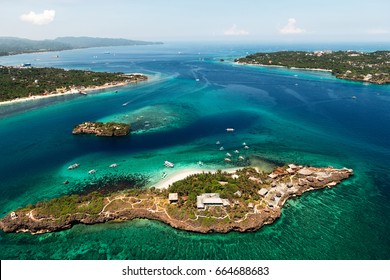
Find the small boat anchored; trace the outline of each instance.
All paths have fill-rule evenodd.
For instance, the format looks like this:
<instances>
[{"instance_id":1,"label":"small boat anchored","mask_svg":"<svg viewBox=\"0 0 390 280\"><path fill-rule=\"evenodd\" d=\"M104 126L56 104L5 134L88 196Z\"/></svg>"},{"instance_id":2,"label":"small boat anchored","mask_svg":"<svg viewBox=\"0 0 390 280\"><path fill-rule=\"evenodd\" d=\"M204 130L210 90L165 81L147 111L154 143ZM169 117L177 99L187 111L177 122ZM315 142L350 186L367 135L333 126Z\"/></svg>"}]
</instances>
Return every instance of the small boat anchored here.
<instances>
[{"instance_id":1,"label":"small boat anchored","mask_svg":"<svg viewBox=\"0 0 390 280\"><path fill-rule=\"evenodd\" d=\"M204 163L202 161L198 161L198 163L196 163L200 166L203 166Z\"/></svg>"},{"instance_id":2,"label":"small boat anchored","mask_svg":"<svg viewBox=\"0 0 390 280\"><path fill-rule=\"evenodd\" d=\"M112 168L116 168L118 165L115 163L112 164L108 167Z\"/></svg>"},{"instance_id":3,"label":"small boat anchored","mask_svg":"<svg viewBox=\"0 0 390 280\"><path fill-rule=\"evenodd\" d=\"M165 160L164 165L165 167L172 168L174 167L174 164L172 162L166 161Z\"/></svg>"},{"instance_id":4,"label":"small boat anchored","mask_svg":"<svg viewBox=\"0 0 390 280\"><path fill-rule=\"evenodd\" d=\"M97 172L97 170L93 169L87 172L90 174L93 174Z\"/></svg>"},{"instance_id":5,"label":"small boat anchored","mask_svg":"<svg viewBox=\"0 0 390 280\"><path fill-rule=\"evenodd\" d=\"M236 130L233 128L226 128L226 131L229 132L233 132Z\"/></svg>"},{"instance_id":6,"label":"small boat anchored","mask_svg":"<svg viewBox=\"0 0 390 280\"><path fill-rule=\"evenodd\" d=\"M70 170L71 170L75 169L79 167L79 165L80 164L76 163L71 165L67 168Z\"/></svg>"}]
</instances>

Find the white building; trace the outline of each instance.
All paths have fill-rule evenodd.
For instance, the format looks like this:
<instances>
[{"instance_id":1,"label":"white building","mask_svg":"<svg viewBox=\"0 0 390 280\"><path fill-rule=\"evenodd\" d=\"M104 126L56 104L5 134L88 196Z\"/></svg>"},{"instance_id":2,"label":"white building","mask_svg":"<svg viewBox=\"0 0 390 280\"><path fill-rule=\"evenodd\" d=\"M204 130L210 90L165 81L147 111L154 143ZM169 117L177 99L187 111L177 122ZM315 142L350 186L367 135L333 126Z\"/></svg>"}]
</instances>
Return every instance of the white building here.
<instances>
[{"instance_id":1,"label":"white building","mask_svg":"<svg viewBox=\"0 0 390 280\"><path fill-rule=\"evenodd\" d=\"M205 193L197 197L197 208L200 209L204 209L208 206L229 206L230 204L229 200L227 199L222 199L220 198L220 194L216 193Z\"/></svg>"}]
</instances>

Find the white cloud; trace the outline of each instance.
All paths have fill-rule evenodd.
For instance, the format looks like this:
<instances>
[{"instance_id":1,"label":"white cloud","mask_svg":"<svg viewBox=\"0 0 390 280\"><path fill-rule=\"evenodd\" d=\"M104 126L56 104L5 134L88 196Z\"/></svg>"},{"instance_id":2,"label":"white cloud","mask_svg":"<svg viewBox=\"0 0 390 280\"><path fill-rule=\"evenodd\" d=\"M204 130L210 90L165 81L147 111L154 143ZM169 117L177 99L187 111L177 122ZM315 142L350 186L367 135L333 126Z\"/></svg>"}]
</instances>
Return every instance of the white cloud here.
<instances>
[{"instance_id":1,"label":"white cloud","mask_svg":"<svg viewBox=\"0 0 390 280\"><path fill-rule=\"evenodd\" d=\"M224 35L231 36L242 36L249 35L249 32L245 30L241 29L238 28L236 24L233 24L230 28L224 31Z\"/></svg>"},{"instance_id":2,"label":"white cloud","mask_svg":"<svg viewBox=\"0 0 390 280\"><path fill-rule=\"evenodd\" d=\"M368 30L368 34L377 35L389 34L390 33L389 31L385 29L378 28L376 29L372 29Z\"/></svg>"},{"instance_id":3,"label":"white cloud","mask_svg":"<svg viewBox=\"0 0 390 280\"><path fill-rule=\"evenodd\" d=\"M21 15L20 18L23 21L31 23L35 25L44 25L48 24L54 20L55 16L55 10L44 10L43 13L38 14L32 11L29 12L29 13Z\"/></svg>"},{"instance_id":4,"label":"white cloud","mask_svg":"<svg viewBox=\"0 0 390 280\"><path fill-rule=\"evenodd\" d=\"M289 18L288 21L287 26L286 24L283 28L279 29L279 32L282 34L301 34L306 32L307 31L296 26L296 19L294 18Z\"/></svg>"}]
</instances>

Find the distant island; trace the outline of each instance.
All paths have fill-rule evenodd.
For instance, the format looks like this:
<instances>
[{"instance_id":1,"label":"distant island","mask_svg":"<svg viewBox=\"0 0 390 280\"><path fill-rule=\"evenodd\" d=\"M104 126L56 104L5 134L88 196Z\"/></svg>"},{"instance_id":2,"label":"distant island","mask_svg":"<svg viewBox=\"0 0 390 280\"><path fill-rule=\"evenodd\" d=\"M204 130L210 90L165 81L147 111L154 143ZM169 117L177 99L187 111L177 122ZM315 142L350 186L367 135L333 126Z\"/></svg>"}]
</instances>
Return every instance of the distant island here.
<instances>
[{"instance_id":1,"label":"distant island","mask_svg":"<svg viewBox=\"0 0 390 280\"><path fill-rule=\"evenodd\" d=\"M132 40L117 38L107 38L85 37L60 37L53 40L31 40L22 38L10 37L0 37L0 56L13 55L24 53L40 52L55 51L59 51L75 49L97 47L127 46L140 45L147 45L162 44L162 42L152 42Z\"/></svg>"},{"instance_id":2,"label":"distant island","mask_svg":"<svg viewBox=\"0 0 390 280\"><path fill-rule=\"evenodd\" d=\"M294 68L314 70L325 70L329 71L338 78L348 80L365 82L377 84L385 84L390 83L390 51L363 52L351 51L318 51L314 52L296 51L281 51L283 52L263 53L257 53L249 55L243 58L235 59L236 63L266 66L282 66L290 68Z\"/></svg>"},{"instance_id":3,"label":"distant island","mask_svg":"<svg viewBox=\"0 0 390 280\"><path fill-rule=\"evenodd\" d=\"M130 130L130 125L122 123L112 122L103 123L101 122L85 122L83 123L75 126L72 132L73 135L84 134L93 134L97 136L103 136L107 137L118 136L125 136L129 134Z\"/></svg>"},{"instance_id":4,"label":"distant island","mask_svg":"<svg viewBox=\"0 0 390 280\"><path fill-rule=\"evenodd\" d=\"M98 72L78 70L69 70L53 68L39 68L27 66L18 67L0 66L0 84L1 88L0 95L0 102L13 101L20 101L53 96L61 94L85 94L89 91L118 86L122 86L130 83L134 83L147 80L147 76L140 74L130 74L118 73Z\"/></svg>"},{"instance_id":5,"label":"distant island","mask_svg":"<svg viewBox=\"0 0 390 280\"><path fill-rule=\"evenodd\" d=\"M119 179L121 190L110 192L94 191L87 194L78 194L68 195L18 209L5 216L0 222L0 228L5 232L28 232L36 234L64 230L69 228L76 224L93 224L111 221L123 221L141 218L161 221L175 228L201 233L239 231L239 232L256 231L264 225L273 223L281 214L281 210L287 200L308 191L329 187L333 187L342 180L347 178L353 174L352 170L347 168L337 169L332 167L320 168L299 166L292 164L287 166L279 167L270 173L260 172L253 168L245 168L231 173L220 171L194 174L172 184L167 189L151 188L136 188L129 185L127 189L123 189L124 183ZM115 182L105 181L106 186L116 190Z\"/></svg>"}]
</instances>

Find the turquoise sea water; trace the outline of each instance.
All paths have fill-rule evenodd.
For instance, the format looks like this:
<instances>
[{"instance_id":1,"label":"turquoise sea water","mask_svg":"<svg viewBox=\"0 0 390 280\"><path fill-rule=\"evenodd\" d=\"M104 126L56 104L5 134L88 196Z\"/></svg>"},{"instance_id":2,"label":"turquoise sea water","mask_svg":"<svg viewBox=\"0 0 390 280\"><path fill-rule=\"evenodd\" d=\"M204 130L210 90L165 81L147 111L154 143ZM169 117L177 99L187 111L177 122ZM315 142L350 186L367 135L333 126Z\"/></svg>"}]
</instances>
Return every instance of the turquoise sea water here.
<instances>
[{"instance_id":1,"label":"turquoise sea water","mask_svg":"<svg viewBox=\"0 0 390 280\"><path fill-rule=\"evenodd\" d=\"M0 65L15 65L28 62L36 66L44 66L101 71L141 72L150 75L150 81L117 89L82 96L60 97L0 107L0 213L2 217L17 207L73 192L77 184L108 175L125 174L143 174L151 179L150 185L160 178L162 173L197 166L197 161L203 161L206 168L224 168L236 166L223 161L226 151L240 150L253 164L262 166L289 163L354 168L355 175L335 188L309 193L288 202L279 220L254 233L200 234L176 230L159 222L143 220L90 226L78 225L67 231L40 235L0 233L0 259L390 259L390 177L388 170L390 163L390 86L369 85L335 79L329 73L234 65L233 59L251 52L290 49L323 49L323 46L282 46L179 44L170 43L165 45L85 49L55 53L29 54L0 58ZM91 137L75 137L70 134L73 125L87 120L96 121L120 120L130 122L135 130L131 137L111 139ZM165 170L163 164L166 159L175 163L175 170ZM70 171L66 167L75 162L80 163L80 168ZM362 50L385 48L382 46L358 46ZM353 49L357 46L342 46L326 46L335 49ZM219 151L215 141L220 141L225 148L224 152ZM235 133L226 133L226 127L235 127ZM96 175L88 175L89 169L97 169ZM242 149L242 141L250 146L249 150ZM118 163L117 169L107 168L112 163Z\"/></svg>"}]
</instances>

